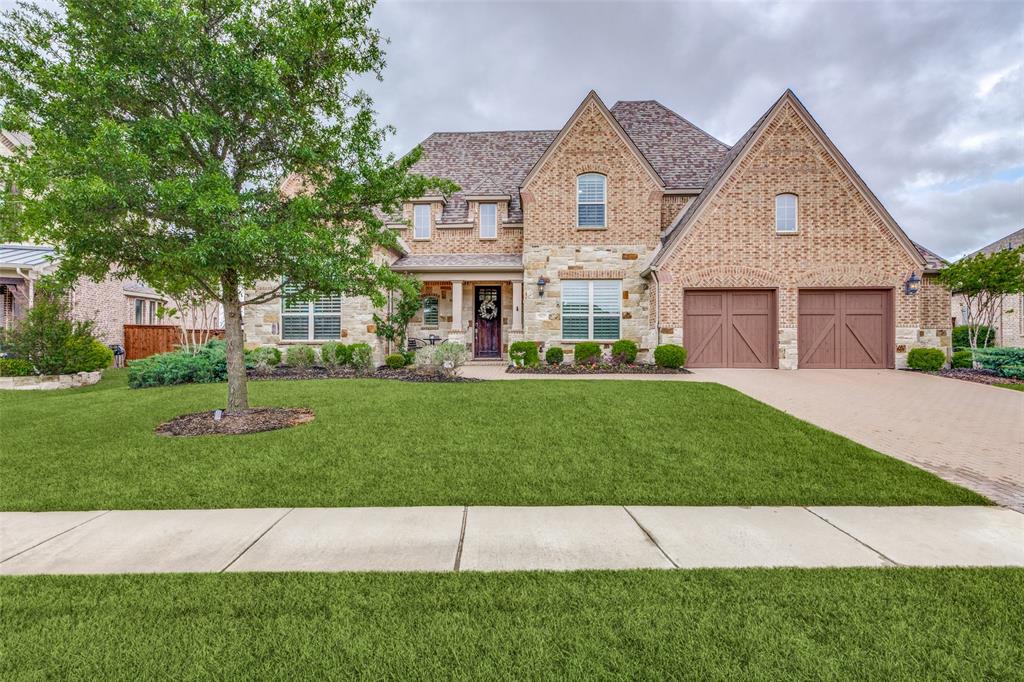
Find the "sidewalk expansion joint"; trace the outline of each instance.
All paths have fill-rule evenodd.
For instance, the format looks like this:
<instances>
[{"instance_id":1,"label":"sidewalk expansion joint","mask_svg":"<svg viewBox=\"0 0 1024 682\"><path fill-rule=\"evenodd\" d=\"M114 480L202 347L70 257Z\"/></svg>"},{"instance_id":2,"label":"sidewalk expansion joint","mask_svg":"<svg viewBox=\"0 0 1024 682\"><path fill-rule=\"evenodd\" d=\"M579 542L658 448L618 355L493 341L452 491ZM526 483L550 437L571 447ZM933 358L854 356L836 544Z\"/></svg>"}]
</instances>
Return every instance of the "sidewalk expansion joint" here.
<instances>
[{"instance_id":1,"label":"sidewalk expansion joint","mask_svg":"<svg viewBox=\"0 0 1024 682\"><path fill-rule=\"evenodd\" d=\"M802 507L808 512L821 520L830 526L849 537L859 544L873 552L881 558L895 566L901 566L903 565L844 529L833 523L824 517L818 514L808 507Z\"/></svg>"},{"instance_id":2,"label":"sidewalk expansion joint","mask_svg":"<svg viewBox=\"0 0 1024 682\"><path fill-rule=\"evenodd\" d=\"M660 545L650 531L640 523L627 506L622 505L622 509L627 513L634 522L654 545L671 564L675 568L681 568L674 560Z\"/></svg>"},{"instance_id":3,"label":"sidewalk expansion joint","mask_svg":"<svg viewBox=\"0 0 1024 682\"><path fill-rule=\"evenodd\" d=\"M114 510L105 510L63 531L45 539L10 556L0 561L0 563L6 562L30 551L65 534L83 526L109 513Z\"/></svg>"},{"instance_id":4,"label":"sidewalk expansion joint","mask_svg":"<svg viewBox=\"0 0 1024 682\"><path fill-rule=\"evenodd\" d=\"M454 571L459 573L461 562L468 514L468 506L464 506L463 510L461 528L459 541L454 566Z\"/></svg>"},{"instance_id":5,"label":"sidewalk expansion joint","mask_svg":"<svg viewBox=\"0 0 1024 682\"><path fill-rule=\"evenodd\" d=\"M289 508L288 510L272 523L262 532L225 566L218 573L224 573L233 565L248 551L268 533L281 521L296 508Z\"/></svg>"}]
</instances>

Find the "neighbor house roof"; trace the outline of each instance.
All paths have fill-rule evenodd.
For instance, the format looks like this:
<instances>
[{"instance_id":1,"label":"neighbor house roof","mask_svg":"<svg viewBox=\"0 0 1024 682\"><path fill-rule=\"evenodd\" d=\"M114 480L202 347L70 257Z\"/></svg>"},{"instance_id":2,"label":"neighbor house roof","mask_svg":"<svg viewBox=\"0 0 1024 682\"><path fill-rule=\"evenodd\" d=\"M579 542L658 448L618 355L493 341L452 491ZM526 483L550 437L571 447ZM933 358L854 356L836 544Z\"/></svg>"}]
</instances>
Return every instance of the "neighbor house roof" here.
<instances>
[{"instance_id":1,"label":"neighbor house roof","mask_svg":"<svg viewBox=\"0 0 1024 682\"><path fill-rule=\"evenodd\" d=\"M522 270L523 264L521 255L515 254L444 254L442 255L413 255L404 257L395 262L390 268L399 271L452 270L470 270L515 271Z\"/></svg>"},{"instance_id":2,"label":"neighbor house roof","mask_svg":"<svg viewBox=\"0 0 1024 682\"><path fill-rule=\"evenodd\" d=\"M0 155L5 156L11 155L19 147L31 145L31 139L27 134L13 131L0 130Z\"/></svg>"},{"instance_id":3,"label":"neighbor house roof","mask_svg":"<svg viewBox=\"0 0 1024 682\"><path fill-rule=\"evenodd\" d=\"M18 244L0 244L0 266L11 267L21 267L35 269L46 267L56 263L56 258L52 247L27 244Z\"/></svg>"},{"instance_id":4,"label":"neighbor house roof","mask_svg":"<svg viewBox=\"0 0 1024 682\"><path fill-rule=\"evenodd\" d=\"M989 255L1002 250L1016 248L1024 245L1024 227L968 255L973 256L982 253Z\"/></svg>"}]
</instances>

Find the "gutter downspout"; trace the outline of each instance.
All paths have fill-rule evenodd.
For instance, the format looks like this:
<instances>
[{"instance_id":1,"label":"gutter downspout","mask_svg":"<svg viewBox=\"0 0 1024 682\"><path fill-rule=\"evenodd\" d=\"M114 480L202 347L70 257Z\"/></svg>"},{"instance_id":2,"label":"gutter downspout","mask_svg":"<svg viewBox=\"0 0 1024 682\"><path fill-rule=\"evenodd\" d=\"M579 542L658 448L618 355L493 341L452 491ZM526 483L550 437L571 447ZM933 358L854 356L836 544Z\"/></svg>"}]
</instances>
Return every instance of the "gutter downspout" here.
<instances>
[{"instance_id":1,"label":"gutter downspout","mask_svg":"<svg viewBox=\"0 0 1024 682\"><path fill-rule=\"evenodd\" d=\"M661 345L662 340L661 337L660 310L661 291L660 282L658 276L658 270L654 268L651 268L651 273L654 279L656 287L656 299L655 303L656 309L655 313L656 323L656 333L657 345Z\"/></svg>"}]
</instances>

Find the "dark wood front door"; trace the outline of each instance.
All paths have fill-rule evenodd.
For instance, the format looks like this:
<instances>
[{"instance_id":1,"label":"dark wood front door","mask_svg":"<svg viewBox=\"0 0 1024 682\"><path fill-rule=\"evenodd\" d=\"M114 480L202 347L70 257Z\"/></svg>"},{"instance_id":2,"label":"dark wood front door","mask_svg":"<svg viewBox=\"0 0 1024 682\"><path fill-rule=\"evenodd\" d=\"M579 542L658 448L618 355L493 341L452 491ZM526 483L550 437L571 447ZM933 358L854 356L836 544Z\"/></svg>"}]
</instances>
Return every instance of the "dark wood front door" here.
<instances>
[{"instance_id":1,"label":"dark wood front door","mask_svg":"<svg viewBox=\"0 0 1024 682\"><path fill-rule=\"evenodd\" d=\"M894 329L892 315L892 292L888 290L837 290L799 291L798 343L799 368L850 368L881 369L894 367Z\"/></svg>"},{"instance_id":2,"label":"dark wood front door","mask_svg":"<svg viewBox=\"0 0 1024 682\"><path fill-rule=\"evenodd\" d=\"M474 313L475 323L474 356L478 358L500 358L502 354L501 349L501 290L499 286L477 286L475 293L475 304Z\"/></svg>"},{"instance_id":3,"label":"dark wood front door","mask_svg":"<svg viewBox=\"0 0 1024 682\"><path fill-rule=\"evenodd\" d=\"M684 295L684 341L689 353L687 367L771 368L775 366L777 339L774 290L687 290Z\"/></svg>"}]
</instances>

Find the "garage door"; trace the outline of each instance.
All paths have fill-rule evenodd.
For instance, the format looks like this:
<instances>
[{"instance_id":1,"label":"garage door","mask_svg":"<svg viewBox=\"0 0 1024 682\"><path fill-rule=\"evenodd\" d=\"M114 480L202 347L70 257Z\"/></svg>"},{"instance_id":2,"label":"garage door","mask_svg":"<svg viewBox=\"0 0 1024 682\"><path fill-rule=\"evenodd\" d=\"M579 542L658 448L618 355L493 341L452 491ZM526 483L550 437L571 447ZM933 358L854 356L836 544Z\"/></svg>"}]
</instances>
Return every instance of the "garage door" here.
<instances>
[{"instance_id":1,"label":"garage door","mask_svg":"<svg viewBox=\"0 0 1024 682\"><path fill-rule=\"evenodd\" d=\"M798 343L799 368L857 368L872 369L894 367L893 339L894 333L891 311L892 292L888 290L801 290L799 295Z\"/></svg>"},{"instance_id":2,"label":"garage door","mask_svg":"<svg viewBox=\"0 0 1024 682\"><path fill-rule=\"evenodd\" d=\"M775 365L777 341L774 290L687 290L684 295L684 342L689 352L687 367L703 367L771 368Z\"/></svg>"}]
</instances>

